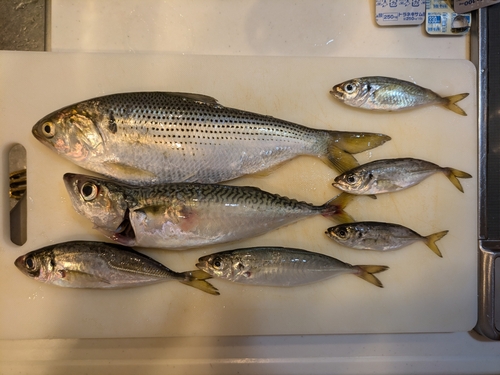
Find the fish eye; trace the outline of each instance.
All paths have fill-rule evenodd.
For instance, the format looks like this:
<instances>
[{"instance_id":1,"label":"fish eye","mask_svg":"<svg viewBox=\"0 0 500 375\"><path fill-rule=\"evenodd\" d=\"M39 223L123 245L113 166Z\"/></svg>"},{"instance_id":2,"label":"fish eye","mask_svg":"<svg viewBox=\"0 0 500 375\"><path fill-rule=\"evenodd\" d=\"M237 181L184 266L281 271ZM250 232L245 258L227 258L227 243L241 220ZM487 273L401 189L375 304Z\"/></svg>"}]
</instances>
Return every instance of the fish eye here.
<instances>
[{"instance_id":1,"label":"fish eye","mask_svg":"<svg viewBox=\"0 0 500 375\"><path fill-rule=\"evenodd\" d=\"M96 198L98 194L98 187L93 183L88 182L84 184L83 184L80 190L80 192L84 200L88 201L92 200Z\"/></svg>"},{"instance_id":2,"label":"fish eye","mask_svg":"<svg viewBox=\"0 0 500 375\"><path fill-rule=\"evenodd\" d=\"M213 264L214 268L218 269L222 268L223 263L220 257L218 257L214 259Z\"/></svg>"},{"instance_id":3,"label":"fish eye","mask_svg":"<svg viewBox=\"0 0 500 375\"><path fill-rule=\"evenodd\" d=\"M351 174L352 175L347 176L346 180L349 184L353 184L357 182L358 179L357 178L355 175Z\"/></svg>"},{"instance_id":4,"label":"fish eye","mask_svg":"<svg viewBox=\"0 0 500 375\"><path fill-rule=\"evenodd\" d=\"M46 138L50 138L54 137L55 133L55 127L53 123L49 122L45 122L42 126L41 129L43 134Z\"/></svg>"},{"instance_id":5,"label":"fish eye","mask_svg":"<svg viewBox=\"0 0 500 375\"><path fill-rule=\"evenodd\" d=\"M25 263L26 267L29 271L33 271L35 268L35 263L32 257L30 256L25 259Z\"/></svg>"},{"instance_id":6,"label":"fish eye","mask_svg":"<svg viewBox=\"0 0 500 375\"><path fill-rule=\"evenodd\" d=\"M340 229L337 231L337 235L341 238L346 238L347 236L347 231L344 229Z\"/></svg>"},{"instance_id":7,"label":"fish eye","mask_svg":"<svg viewBox=\"0 0 500 375\"><path fill-rule=\"evenodd\" d=\"M355 85L351 83L347 83L344 87L344 89L348 94L352 94L356 89L356 86Z\"/></svg>"}]
</instances>

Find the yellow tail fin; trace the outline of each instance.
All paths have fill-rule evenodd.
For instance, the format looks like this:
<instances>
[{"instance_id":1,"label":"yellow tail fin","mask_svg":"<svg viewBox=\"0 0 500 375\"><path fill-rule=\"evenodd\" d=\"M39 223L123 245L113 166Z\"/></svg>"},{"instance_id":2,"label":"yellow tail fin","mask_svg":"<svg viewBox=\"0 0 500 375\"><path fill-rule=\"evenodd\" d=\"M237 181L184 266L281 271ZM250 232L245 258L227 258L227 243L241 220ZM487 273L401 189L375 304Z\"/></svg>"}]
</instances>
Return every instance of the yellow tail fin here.
<instances>
[{"instance_id":1,"label":"yellow tail fin","mask_svg":"<svg viewBox=\"0 0 500 375\"><path fill-rule=\"evenodd\" d=\"M469 174L465 172L456 169L450 168L444 168L444 172L446 175L456 188L462 192L464 192L463 188L458 178L471 178L473 177Z\"/></svg>"},{"instance_id":2,"label":"yellow tail fin","mask_svg":"<svg viewBox=\"0 0 500 375\"><path fill-rule=\"evenodd\" d=\"M459 94L451 96L445 97L446 102L444 102L444 106L454 112L463 116L467 116L467 114L463 109L459 107L456 103L462 100L467 97L470 93L461 93L463 94Z\"/></svg>"},{"instance_id":3,"label":"yellow tail fin","mask_svg":"<svg viewBox=\"0 0 500 375\"><path fill-rule=\"evenodd\" d=\"M354 156L349 153L342 150L334 145L330 145L328 148L328 153L324 159L322 159L326 164L335 169L340 173L343 173L360 165Z\"/></svg>"},{"instance_id":4,"label":"yellow tail fin","mask_svg":"<svg viewBox=\"0 0 500 375\"><path fill-rule=\"evenodd\" d=\"M366 151L382 145L391 139L391 137L387 135L378 133L348 132L334 131L329 131L330 139L328 143L337 147L350 154L354 154Z\"/></svg>"},{"instance_id":5,"label":"yellow tail fin","mask_svg":"<svg viewBox=\"0 0 500 375\"><path fill-rule=\"evenodd\" d=\"M388 266L372 265L358 265L354 266L358 271L356 274L357 276L366 281L369 282L378 287L383 288L383 285L378 278L373 275L373 274L385 271L390 268Z\"/></svg>"},{"instance_id":6,"label":"yellow tail fin","mask_svg":"<svg viewBox=\"0 0 500 375\"><path fill-rule=\"evenodd\" d=\"M217 288L216 289L213 285L206 281L206 279L210 279L212 276L204 271L198 270L189 271L182 273L185 279L179 279L180 282L184 284L198 289L210 294L215 295L220 295Z\"/></svg>"},{"instance_id":7,"label":"yellow tail fin","mask_svg":"<svg viewBox=\"0 0 500 375\"><path fill-rule=\"evenodd\" d=\"M435 233L425 237L425 243L434 253L440 257L442 257L442 255L439 249L435 243L435 242L439 240L447 234L450 231L446 230L441 232Z\"/></svg>"},{"instance_id":8,"label":"yellow tail fin","mask_svg":"<svg viewBox=\"0 0 500 375\"><path fill-rule=\"evenodd\" d=\"M357 161L351 154L362 152L379 146L390 140L392 138L384 134L368 133L342 132L330 131L327 147L327 153L323 159L328 165L332 166L341 173L342 173L360 165Z\"/></svg>"}]
</instances>

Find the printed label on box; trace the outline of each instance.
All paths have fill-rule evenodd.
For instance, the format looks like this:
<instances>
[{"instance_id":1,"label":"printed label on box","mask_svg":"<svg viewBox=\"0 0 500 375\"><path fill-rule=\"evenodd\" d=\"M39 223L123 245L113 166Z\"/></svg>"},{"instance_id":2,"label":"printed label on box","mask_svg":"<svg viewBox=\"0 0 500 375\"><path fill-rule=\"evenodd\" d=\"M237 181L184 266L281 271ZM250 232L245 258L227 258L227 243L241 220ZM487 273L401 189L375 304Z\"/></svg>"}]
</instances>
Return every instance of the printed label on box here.
<instances>
[{"instance_id":1,"label":"printed label on box","mask_svg":"<svg viewBox=\"0 0 500 375\"><path fill-rule=\"evenodd\" d=\"M383 26L410 25L418 25L423 23L425 19L425 0L376 0L376 21L378 25Z\"/></svg>"},{"instance_id":2,"label":"printed label on box","mask_svg":"<svg viewBox=\"0 0 500 375\"><path fill-rule=\"evenodd\" d=\"M458 14L450 6L450 1L442 0L426 0L426 9L425 26L427 34L436 35L463 35L469 32L471 24L471 17L470 13Z\"/></svg>"},{"instance_id":3,"label":"printed label on box","mask_svg":"<svg viewBox=\"0 0 500 375\"><path fill-rule=\"evenodd\" d=\"M477 9L500 3L500 0L454 0L454 4L453 7L456 13L465 13Z\"/></svg>"}]
</instances>

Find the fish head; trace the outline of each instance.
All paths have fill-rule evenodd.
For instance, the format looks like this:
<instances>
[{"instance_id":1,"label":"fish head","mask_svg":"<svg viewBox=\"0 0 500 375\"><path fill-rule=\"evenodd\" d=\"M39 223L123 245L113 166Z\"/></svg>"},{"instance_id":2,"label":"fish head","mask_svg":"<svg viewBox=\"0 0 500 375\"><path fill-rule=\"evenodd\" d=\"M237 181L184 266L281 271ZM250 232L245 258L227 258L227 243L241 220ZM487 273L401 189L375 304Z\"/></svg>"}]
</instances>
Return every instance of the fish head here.
<instances>
[{"instance_id":1,"label":"fish head","mask_svg":"<svg viewBox=\"0 0 500 375\"><path fill-rule=\"evenodd\" d=\"M69 194L72 205L76 212L90 220L97 228L104 232L108 232L112 233L120 230L121 225L127 218L128 202L121 186L108 180L79 174L66 173L63 178L67 190Z\"/></svg>"},{"instance_id":2,"label":"fish head","mask_svg":"<svg viewBox=\"0 0 500 375\"><path fill-rule=\"evenodd\" d=\"M358 233L354 224L343 224L332 227L328 228L326 232L327 236L332 239L341 244L348 244L354 240L358 237Z\"/></svg>"},{"instance_id":3,"label":"fish head","mask_svg":"<svg viewBox=\"0 0 500 375\"><path fill-rule=\"evenodd\" d=\"M17 258L14 263L17 268L25 275L41 282L48 283L55 283L64 276L64 272L59 269L53 249L57 245L52 245L41 249L30 252Z\"/></svg>"},{"instance_id":4,"label":"fish head","mask_svg":"<svg viewBox=\"0 0 500 375\"><path fill-rule=\"evenodd\" d=\"M330 92L334 97L342 101L346 104L355 107L359 107L366 102L369 97L371 90L370 83L361 79L352 79L341 83L334 86Z\"/></svg>"},{"instance_id":5,"label":"fish head","mask_svg":"<svg viewBox=\"0 0 500 375\"><path fill-rule=\"evenodd\" d=\"M233 263L230 254L222 252L200 257L196 266L196 267L205 272L209 274L215 278L221 278L231 280L232 276Z\"/></svg>"},{"instance_id":6,"label":"fish head","mask_svg":"<svg viewBox=\"0 0 500 375\"><path fill-rule=\"evenodd\" d=\"M337 188L345 192L352 194L365 195L369 194L373 194L371 190L372 188L377 182L373 174L369 171L365 171L361 169L354 169L346 172L336 177L332 185Z\"/></svg>"},{"instance_id":7,"label":"fish head","mask_svg":"<svg viewBox=\"0 0 500 375\"><path fill-rule=\"evenodd\" d=\"M88 111L81 109L77 104L54 112L46 116L40 120L33 126L32 131L35 138L58 154L77 164L85 167L85 165L89 158L103 154L103 140L100 132L94 121L93 117Z\"/></svg>"}]
</instances>

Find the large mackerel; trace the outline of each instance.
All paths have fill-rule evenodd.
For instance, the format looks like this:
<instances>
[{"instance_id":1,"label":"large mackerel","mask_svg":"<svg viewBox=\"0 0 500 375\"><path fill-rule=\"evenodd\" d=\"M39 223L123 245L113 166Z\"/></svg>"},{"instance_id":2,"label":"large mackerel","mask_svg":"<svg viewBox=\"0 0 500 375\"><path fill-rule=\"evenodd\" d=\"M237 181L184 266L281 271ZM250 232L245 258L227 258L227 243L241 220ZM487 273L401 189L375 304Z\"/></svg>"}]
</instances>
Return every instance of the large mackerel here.
<instances>
[{"instance_id":1,"label":"large mackerel","mask_svg":"<svg viewBox=\"0 0 500 375\"><path fill-rule=\"evenodd\" d=\"M319 215L331 218L339 222L347 222L353 220L343 209L353 196L349 194L343 194L319 206L270 193L252 186L235 186L211 184L181 183L169 184L147 187L136 187L101 178L67 173L63 177L74 209L80 214L91 220L95 227L115 241L130 246L156 247L170 249L181 249L233 241L257 236L308 217Z\"/></svg>"},{"instance_id":2,"label":"large mackerel","mask_svg":"<svg viewBox=\"0 0 500 375\"><path fill-rule=\"evenodd\" d=\"M391 138L383 134L319 130L267 116L222 106L212 97L197 94L162 92L137 92L108 95L80 102L63 108L44 117L34 125L32 132L37 139L60 155L89 170L135 185L150 185L162 183L185 182L215 183L262 171L300 155L311 155L319 157L328 164L343 172L359 165L352 155L379 146Z\"/></svg>"}]
</instances>

